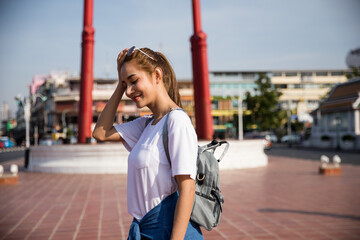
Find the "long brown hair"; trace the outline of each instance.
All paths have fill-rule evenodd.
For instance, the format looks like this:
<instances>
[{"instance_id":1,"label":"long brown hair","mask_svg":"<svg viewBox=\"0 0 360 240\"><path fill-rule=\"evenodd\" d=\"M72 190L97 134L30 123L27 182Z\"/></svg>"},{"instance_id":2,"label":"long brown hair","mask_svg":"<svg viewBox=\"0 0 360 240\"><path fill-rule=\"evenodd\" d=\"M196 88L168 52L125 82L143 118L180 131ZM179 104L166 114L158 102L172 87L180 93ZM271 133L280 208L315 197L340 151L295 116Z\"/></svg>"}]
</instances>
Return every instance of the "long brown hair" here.
<instances>
[{"instance_id":1,"label":"long brown hair","mask_svg":"<svg viewBox=\"0 0 360 240\"><path fill-rule=\"evenodd\" d=\"M160 52L156 52L148 48L141 48L141 52L142 51L152 57L150 58L136 49L130 56L125 56L124 63L129 61L134 60L141 69L147 72L151 75L155 71L156 67L161 68L163 73L163 82L169 96L179 107L182 107L178 86L176 79L175 73L171 65L166 57Z\"/></svg>"}]
</instances>

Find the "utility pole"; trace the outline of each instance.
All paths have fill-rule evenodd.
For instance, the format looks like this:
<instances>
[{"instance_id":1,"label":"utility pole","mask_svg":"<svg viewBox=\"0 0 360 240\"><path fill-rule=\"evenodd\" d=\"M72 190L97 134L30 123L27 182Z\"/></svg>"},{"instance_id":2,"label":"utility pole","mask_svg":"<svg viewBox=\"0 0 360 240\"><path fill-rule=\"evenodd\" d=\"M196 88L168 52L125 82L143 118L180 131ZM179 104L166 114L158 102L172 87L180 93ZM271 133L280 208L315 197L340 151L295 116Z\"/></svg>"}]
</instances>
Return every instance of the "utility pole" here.
<instances>
[{"instance_id":1,"label":"utility pole","mask_svg":"<svg viewBox=\"0 0 360 240\"><path fill-rule=\"evenodd\" d=\"M25 160L24 164L25 168L27 168L29 163L30 149L30 129L31 111L31 106L30 97L26 97L28 98L24 98L24 111L25 129L25 148L26 146L25 153Z\"/></svg>"},{"instance_id":2,"label":"utility pole","mask_svg":"<svg viewBox=\"0 0 360 240\"><path fill-rule=\"evenodd\" d=\"M94 34L95 30L92 25L93 19L93 0L84 0L84 20L82 36L82 54L81 71L80 94L80 98L78 120L78 143L86 143L91 137L91 127L93 115L92 110L93 101L92 97L93 83L93 63L94 41Z\"/></svg>"},{"instance_id":3,"label":"utility pole","mask_svg":"<svg viewBox=\"0 0 360 240\"><path fill-rule=\"evenodd\" d=\"M193 77L195 108L196 128L197 134L199 139L210 140L213 138L213 121L211 113L211 104L209 84L209 78L207 56L207 50L206 35L201 29L200 4L200 0L192 0L193 13L194 35L190 38L192 55Z\"/></svg>"},{"instance_id":4,"label":"utility pole","mask_svg":"<svg viewBox=\"0 0 360 240\"><path fill-rule=\"evenodd\" d=\"M238 102L238 125L239 129L238 130L238 136L239 134L238 140L243 140L243 122L242 105L242 92L240 92Z\"/></svg>"},{"instance_id":5,"label":"utility pole","mask_svg":"<svg viewBox=\"0 0 360 240\"><path fill-rule=\"evenodd\" d=\"M291 102L292 101L288 100L287 118L288 122L287 123L287 128L288 142L288 146L291 147L292 147L291 131Z\"/></svg>"}]
</instances>

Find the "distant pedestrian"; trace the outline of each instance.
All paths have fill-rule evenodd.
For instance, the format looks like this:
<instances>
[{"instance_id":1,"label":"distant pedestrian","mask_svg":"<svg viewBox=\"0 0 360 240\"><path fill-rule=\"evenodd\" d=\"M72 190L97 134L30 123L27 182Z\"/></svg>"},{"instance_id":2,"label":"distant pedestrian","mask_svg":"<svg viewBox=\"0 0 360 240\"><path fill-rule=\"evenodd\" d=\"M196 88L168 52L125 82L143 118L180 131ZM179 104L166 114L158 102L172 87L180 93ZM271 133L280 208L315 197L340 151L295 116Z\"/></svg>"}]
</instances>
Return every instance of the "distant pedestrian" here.
<instances>
[{"instance_id":1,"label":"distant pedestrian","mask_svg":"<svg viewBox=\"0 0 360 240\"><path fill-rule=\"evenodd\" d=\"M130 153L128 158L127 195L128 212L134 217L129 233L129 239L204 239L199 226L189 220L191 214L195 192L195 182L197 151L197 136L189 118L184 111L175 111L168 117L168 140L171 165L169 163L164 148L162 134L165 117L170 111L181 107L180 96L174 72L169 62L163 54L147 48L132 48L121 51L117 59L117 66L119 82L114 92L100 116L93 132L93 137L99 141L120 141ZM144 116L130 122L113 126L113 122L117 108L124 94L133 100L138 108L148 107L152 111L152 116Z\"/></svg>"}]
</instances>

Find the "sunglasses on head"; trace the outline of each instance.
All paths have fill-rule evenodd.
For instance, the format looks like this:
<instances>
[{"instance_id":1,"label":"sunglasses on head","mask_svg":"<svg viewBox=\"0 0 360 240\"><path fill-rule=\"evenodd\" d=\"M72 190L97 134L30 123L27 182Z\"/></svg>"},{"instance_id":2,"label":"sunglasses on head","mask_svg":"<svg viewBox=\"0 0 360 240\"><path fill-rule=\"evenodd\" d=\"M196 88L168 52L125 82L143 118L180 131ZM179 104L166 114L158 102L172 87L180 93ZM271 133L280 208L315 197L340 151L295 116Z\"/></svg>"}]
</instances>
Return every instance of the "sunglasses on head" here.
<instances>
[{"instance_id":1,"label":"sunglasses on head","mask_svg":"<svg viewBox=\"0 0 360 240\"><path fill-rule=\"evenodd\" d=\"M127 56L130 56L133 52L137 50L141 52L141 53L145 55L154 61L156 61L155 59L140 49L135 47L136 46L134 46L130 48L127 53Z\"/></svg>"}]
</instances>

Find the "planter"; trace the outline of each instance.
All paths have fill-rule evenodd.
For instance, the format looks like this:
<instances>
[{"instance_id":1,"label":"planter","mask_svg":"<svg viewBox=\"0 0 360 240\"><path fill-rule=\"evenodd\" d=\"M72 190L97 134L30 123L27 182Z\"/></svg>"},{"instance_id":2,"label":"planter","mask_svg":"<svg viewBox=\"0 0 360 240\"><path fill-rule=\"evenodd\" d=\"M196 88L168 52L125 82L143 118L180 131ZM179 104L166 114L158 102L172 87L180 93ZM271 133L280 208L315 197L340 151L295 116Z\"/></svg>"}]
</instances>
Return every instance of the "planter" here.
<instances>
[{"instance_id":1,"label":"planter","mask_svg":"<svg viewBox=\"0 0 360 240\"><path fill-rule=\"evenodd\" d=\"M324 140L320 141L320 146L318 147L325 148L331 148L332 146L331 145L331 141L329 140Z\"/></svg>"},{"instance_id":2,"label":"planter","mask_svg":"<svg viewBox=\"0 0 360 240\"><path fill-rule=\"evenodd\" d=\"M306 140L303 142L303 146L306 147L311 147L312 145L310 140Z\"/></svg>"},{"instance_id":3,"label":"planter","mask_svg":"<svg viewBox=\"0 0 360 240\"><path fill-rule=\"evenodd\" d=\"M351 150L355 148L355 141L343 141L342 149L347 150Z\"/></svg>"}]
</instances>

